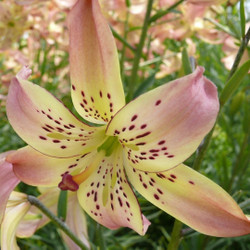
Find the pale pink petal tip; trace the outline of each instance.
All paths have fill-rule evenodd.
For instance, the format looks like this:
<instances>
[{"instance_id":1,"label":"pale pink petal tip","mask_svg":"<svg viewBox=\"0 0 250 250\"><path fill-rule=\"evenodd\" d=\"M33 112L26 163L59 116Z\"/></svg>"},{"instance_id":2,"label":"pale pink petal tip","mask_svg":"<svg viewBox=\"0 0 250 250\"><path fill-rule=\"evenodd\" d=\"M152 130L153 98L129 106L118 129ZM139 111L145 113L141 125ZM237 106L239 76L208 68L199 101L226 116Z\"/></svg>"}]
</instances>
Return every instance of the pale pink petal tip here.
<instances>
[{"instance_id":1,"label":"pale pink petal tip","mask_svg":"<svg viewBox=\"0 0 250 250\"><path fill-rule=\"evenodd\" d=\"M143 215L142 214L143 224L143 235L145 235L145 232L146 234L148 228L151 224L151 222Z\"/></svg>"},{"instance_id":2,"label":"pale pink petal tip","mask_svg":"<svg viewBox=\"0 0 250 250\"><path fill-rule=\"evenodd\" d=\"M26 66L23 66L21 70L17 73L17 77L21 79L26 80L29 78L32 73L32 70L28 67L30 66L24 65Z\"/></svg>"}]
</instances>

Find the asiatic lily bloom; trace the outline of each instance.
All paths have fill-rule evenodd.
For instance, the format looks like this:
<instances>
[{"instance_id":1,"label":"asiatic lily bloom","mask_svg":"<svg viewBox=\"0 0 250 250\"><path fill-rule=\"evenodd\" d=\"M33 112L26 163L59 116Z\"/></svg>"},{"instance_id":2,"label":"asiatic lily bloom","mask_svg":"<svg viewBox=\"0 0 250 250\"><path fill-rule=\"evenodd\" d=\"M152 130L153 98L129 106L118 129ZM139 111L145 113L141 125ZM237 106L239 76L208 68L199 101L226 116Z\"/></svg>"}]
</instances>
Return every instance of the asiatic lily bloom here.
<instances>
[{"instance_id":1,"label":"asiatic lily bloom","mask_svg":"<svg viewBox=\"0 0 250 250\"><path fill-rule=\"evenodd\" d=\"M13 164L13 171L18 178L31 185L58 186L63 190L77 191L78 200L82 207L90 216L101 224L111 229L116 229L122 226L131 228L143 236L150 223L142 214L131 185L148 200L166 212L198 231L205 234L224 237L231 237L250 233L250 222L230 195L212 181L188 167L182 164L195 150L213 126L219 109L217 90L213 83L203 76L203 68L199 67L191 74L163 85L140 96L126 105L119 70L119 64L117 52L112 34L101 12L98 1L94 0L79 0L69 13L70 49L71 91L74 107L85 121L79 120L58 100L47 91L23 78L26 74L21 74L12 80L7 100L7 115L15 131L30 145L7 156L6 160Z\"/></svg>"}]
</instances>

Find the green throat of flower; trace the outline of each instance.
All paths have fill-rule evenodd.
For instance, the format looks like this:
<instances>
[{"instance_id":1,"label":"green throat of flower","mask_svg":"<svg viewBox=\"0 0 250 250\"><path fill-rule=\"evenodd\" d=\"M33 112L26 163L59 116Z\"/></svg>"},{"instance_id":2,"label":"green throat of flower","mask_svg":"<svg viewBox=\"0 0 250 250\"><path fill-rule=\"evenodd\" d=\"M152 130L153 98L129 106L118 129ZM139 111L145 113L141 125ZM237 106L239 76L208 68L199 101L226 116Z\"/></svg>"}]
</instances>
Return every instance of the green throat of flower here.
<instances>
[{"instance_id":1,"label":"green throat of flower","mask_svg":"<svg viewBox=\"0 0 250 250\"><path fill-rule=\"evenodd\" d=\"M102 145L97 148L97 152L98 152L96 156L91 163L84 171L77 175L73 176L70 174L64 174L62 180L59 184L59 188L63 190L77 191L79 187L79 185L87 179L96 169L104 157L108 157L111 156L115 149L117 149L120 145L118 138L114 136L109 136L104 142Z\"/></svg>"},{"instance_id":2,"label":"green throat of flower","mask_svg":"<svg viewBox=\"0 0 250 250\"><path fill-rule=\"evenodd\" d=\"M109 136L102 145L98 147L97 151L99 152L103 151L105 152L105 156L107 157L111 155L115 148L116 149L119 145L120 144L117 137L115 136Z\"/></svg>"}]
</instances>

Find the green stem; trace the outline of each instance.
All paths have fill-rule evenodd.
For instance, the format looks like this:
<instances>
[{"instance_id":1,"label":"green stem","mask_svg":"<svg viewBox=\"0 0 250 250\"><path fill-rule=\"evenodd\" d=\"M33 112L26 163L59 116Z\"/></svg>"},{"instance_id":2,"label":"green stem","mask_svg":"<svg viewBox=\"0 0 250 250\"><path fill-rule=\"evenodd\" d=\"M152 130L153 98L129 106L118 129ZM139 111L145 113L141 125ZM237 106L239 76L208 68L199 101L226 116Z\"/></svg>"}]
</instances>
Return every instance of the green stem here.
<instances>
[{"instance_id":1,"label":"green stem","mask_svg":"<svg viewBox=\"0 0 250 250\"><path fill-rule=\"evenodd\" d=\"M215 126L214 124L214 127L212 129L201 144L200 145L197 150L197 154L193 163L193 164L192 168L198 171L199 171L202 161L205 155L207 149L210 143L210 141L212 137Z\"/></svg>"},{"instance_id":2,"label":"green stem","mask_svg":"<svg viewBox=\"0 0 250 250\"><path fill-rule=\"evenodd\" d=\"M27 198L30 203L40 209L50 220L66 234L82 249L85 250L85 249L87 250L87 248L81 240L74 235L74 234L64 222L57 217L42 203L41 203L39 199L34 196L30 195L29 194Z\"/></svg>"},{"instance_id":3,"label":"green stem","mask_svg":"<svg viewBox=\"0 0 250 250\"><path fill-rule=\"evenodd\" d=\"M237 54L233 65L229 75L228 80L230 79L237 69L238 67L244 52L244 51L246 48L248 44L250 37L250 28L249 28L246 34L242 39L242 41L239 49Z\"/></svg>"},{"instance_id":4,"label":"green stem","mask_svg":"<svg viewBox=\"0 0 250 250\"><path fill-rule=\"evenodd\" d=\"M168 246L167 250L174 250L178 249L178 247L180 243L182 235L181 234L182 224L183 226L182 222L181 222L177 220L175 220L174 226L171 234L171 238L169 243Z\"/></svg>"},{"instance_id":5,"label":"green stem","mask_svg":"<svg viewBox=\"0 0 250 250\"><path fill-rule=\"evenodd\" d=\"M215 126L217 121L216 120L214 127L206 137L201 145L199 146L195 160L194 159L193 167L195 170L199 170L202 161L204 157L210 143ZM246 48L250 38L250 28L249 28L247 33L244 38L243 40L242 38L241 44L236 57L228 78L227 82L229 81L237 69L239 65L241 59L243 55L245 48ZM228 98L231 96L228 96L222 103L220 99L221 106L220 109L221 110L223 106L228 100ZM227 86L227 84L224 85Z\"/></svg>"},{"instance_id":6,"label":"green stem","mask_svg":"<svg viewBox=\"0 0 250 250\"><path fill-rule=\"evenodd\" d=\"M128 86L128 90L127 101L129 101L131 100L133 96L134 88L137 82L138 76L137 77L138 72L139 64L142 53L142 52L146 37L149 24L149 21L152 8L153 0L148 0L147 9L141 34L139 43L135 54L133 62L133 66L130 79Z\"/></svg>"}]
</instances>

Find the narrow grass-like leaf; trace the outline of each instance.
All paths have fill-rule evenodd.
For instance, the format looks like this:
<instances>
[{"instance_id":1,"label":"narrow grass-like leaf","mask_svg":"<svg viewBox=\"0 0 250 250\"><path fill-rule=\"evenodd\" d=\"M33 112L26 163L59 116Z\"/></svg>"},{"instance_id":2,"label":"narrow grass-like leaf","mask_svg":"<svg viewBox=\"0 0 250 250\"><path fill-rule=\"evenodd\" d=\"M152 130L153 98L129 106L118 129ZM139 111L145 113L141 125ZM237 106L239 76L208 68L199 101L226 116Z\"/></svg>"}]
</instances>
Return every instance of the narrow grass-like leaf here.
<instances>
[{"instance_id":1,"label":"narrow grass-like leaf","mask_svg":"<svg viewBox=\"0 0 250 250\"><path fill-rule=\"evenodd\" d=\"M182 51L182 65L184 72L185 75L191 74L192 73L192 69L189 58L186 48L185 47Z\"/></svg>"},{"instance_id":2,"label":"narrow grass-like leaf","mask_svg":"<svg viewBox=\"0 0 250 250\"><path fill-rule=\"evenodd\" d=\"M128 48L133 52L135 52L136 49L132 46L121 36L110 26L113 36L117 39L124 45Z\"/></svg>"},{"instance_id":3,"label":"narrow grass-like leaf","mask_svg":"<svg viewBox=\"0 0 250 250\"><path fill-rule=\"evenodd\" d=\"M142 82L139 86L135 92L133 96L133 98L135 98L142 94L142 93L146 92L147 89L154 84L155 80L155 73L151 75Z\"/></svg>"},{"instance_id":4,"label":"narrow grass-like leaf","mask_svg":"<svg viewBox=\"0 0 250 250\"><path fill-rule=\"evenodd\" d=\"M221 108L226 102L233 94L240 85L242 81L247 74L250 69L250 60L248 60L239 68L229 80L223 90L220 96L220 102Z\"/></svg>"}]
</instances>

